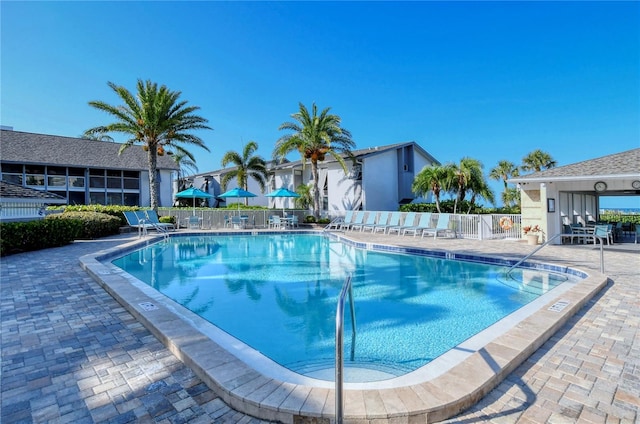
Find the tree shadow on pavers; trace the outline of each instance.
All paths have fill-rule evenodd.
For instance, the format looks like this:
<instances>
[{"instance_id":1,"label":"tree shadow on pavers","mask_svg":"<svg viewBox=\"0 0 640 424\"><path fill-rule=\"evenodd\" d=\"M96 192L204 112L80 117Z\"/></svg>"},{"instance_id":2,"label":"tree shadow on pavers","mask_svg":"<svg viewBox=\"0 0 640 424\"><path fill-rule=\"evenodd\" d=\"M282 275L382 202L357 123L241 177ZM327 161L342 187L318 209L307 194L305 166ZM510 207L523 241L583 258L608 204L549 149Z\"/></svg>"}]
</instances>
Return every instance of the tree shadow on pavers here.
<instances>
[{"instance_id":1,"label":"tree shadow on pavers","mask_svg":"<svg viewBox=\"0 0 640 424\"><path fill-rule=\"evenodd\" d=\"M544 356L548 353L558 344L607 292L615 283L609 278L606 286L591 299L578 311L554 334L536 351L519 366L496 387L475 405L455 417L449 419L443 422L466 424L485 422L514 415L513 422L517 422L520 415L537 400L537 395L522 377ZM512 389L517 387L525 399L510 394L510 399L505 408L519 401L518 404L502 411L493 413L482 413L485 409L492 405ZM565 407L562 413L570 419L576 419L581 412ZM492 367L496 369L497 365L486 351L482 349L479 352L483 358Z\"/></svg>"}]
</instances>

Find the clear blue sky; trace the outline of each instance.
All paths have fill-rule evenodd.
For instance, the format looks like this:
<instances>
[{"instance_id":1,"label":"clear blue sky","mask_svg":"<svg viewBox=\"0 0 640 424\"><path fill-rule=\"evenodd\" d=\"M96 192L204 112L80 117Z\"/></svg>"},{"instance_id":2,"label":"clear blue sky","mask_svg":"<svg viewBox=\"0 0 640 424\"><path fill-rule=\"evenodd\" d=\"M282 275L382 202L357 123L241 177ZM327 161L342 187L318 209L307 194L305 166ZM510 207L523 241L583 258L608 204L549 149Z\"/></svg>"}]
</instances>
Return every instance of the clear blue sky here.
<instances>
[{"instance_id":1,"label":"clear blue sky","mask_svg":"<svg viewBox=\"0 0 640 424\"><path fill-rule=\"evenodd\" d=\"M162 2L0 2L1 21L1 123L19 131L78 136L91 127L112 122L111 118L87 105L92 99L120 104L107 85L108 80L134 91L137 79L150 79L182 93L182 99L198 107L214 130L199 133L212 152L193 148L200 173L221 168L220 159L227 150L239 150L250 139L260 144L258 154L271 159L274 143L283 133L276 128L298 110L298 102L326 107L342 118L343 126L351 131L358 148L414 140L441 162L457 162L466 155L481 160L487 172L503 158L520 165L522 157L537 147L549 153L561 165L640 147L640 2ZM497 199L502 185L492 182Z\"/></svg>"}]
</instances>

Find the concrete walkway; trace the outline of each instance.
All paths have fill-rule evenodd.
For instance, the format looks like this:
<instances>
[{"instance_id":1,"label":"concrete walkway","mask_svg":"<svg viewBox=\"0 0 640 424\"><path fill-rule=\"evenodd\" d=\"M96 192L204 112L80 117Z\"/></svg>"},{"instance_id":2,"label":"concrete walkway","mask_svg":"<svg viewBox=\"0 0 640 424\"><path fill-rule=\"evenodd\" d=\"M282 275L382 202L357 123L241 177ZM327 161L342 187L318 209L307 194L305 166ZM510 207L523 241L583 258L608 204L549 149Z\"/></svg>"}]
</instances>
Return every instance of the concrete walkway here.
<instances>
[{"instance_id":1,"label":"concrete walkway","mask_svg":"<svg viewBox=\"0 0 640 424\"><path fill-rule=\"evenodd\" d=\"M1 423L47 422L52 423L130 422L187 423L257 423L262 422L230 409L187 368L80 268L78 258L85 254L134 240L136 235L126 235L93 241L81 241L64 247L15 255L0 259L0 309L2 325ZM625 244L605 247L605 273L611 277L611 283L540 349L474 408L447 422L544 423L635 423L640 419L640 245ZM496 256L520 257L532 250L521 242L414 239L410 237L385 236L354 233L352 238ZM599 270L599 251L592 246L547 246L535 257L543 262L555 261L585 270Z\"/></svg>"}]
</instances>

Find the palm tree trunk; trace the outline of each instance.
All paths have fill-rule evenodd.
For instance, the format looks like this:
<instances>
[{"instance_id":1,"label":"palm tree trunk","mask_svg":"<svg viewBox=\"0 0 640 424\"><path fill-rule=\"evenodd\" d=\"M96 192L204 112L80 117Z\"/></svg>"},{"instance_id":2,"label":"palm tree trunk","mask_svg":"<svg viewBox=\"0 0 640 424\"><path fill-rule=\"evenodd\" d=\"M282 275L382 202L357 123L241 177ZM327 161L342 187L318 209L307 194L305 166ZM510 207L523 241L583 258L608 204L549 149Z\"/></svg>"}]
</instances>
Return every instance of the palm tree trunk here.
<instances>
[{"instance_id":1,"label":"palm tree trunk","mask_svg":"<svg viewBox=\"0 0 640 424\"><path fill-rule=\"evenodd\" d=\"M319 183L318 168L317 161L311 161L313 181L314 181L313 188L313 213L316 219L319 219L320 215L320 202Z\"/></svg>"},{"instance_id":2,"label":"palm tree trunk","mask_svg":"<svg viewBox=\"0 0 640 424\"><path fill-rule=\"evenodd\" d=\"M158 202L159 182L157 178L157 154L155 147L153 149L150 145L148 152L149 172L150 201L150 205L153 210L157 212L158 208Z\"/></svg>"}]
</instances>

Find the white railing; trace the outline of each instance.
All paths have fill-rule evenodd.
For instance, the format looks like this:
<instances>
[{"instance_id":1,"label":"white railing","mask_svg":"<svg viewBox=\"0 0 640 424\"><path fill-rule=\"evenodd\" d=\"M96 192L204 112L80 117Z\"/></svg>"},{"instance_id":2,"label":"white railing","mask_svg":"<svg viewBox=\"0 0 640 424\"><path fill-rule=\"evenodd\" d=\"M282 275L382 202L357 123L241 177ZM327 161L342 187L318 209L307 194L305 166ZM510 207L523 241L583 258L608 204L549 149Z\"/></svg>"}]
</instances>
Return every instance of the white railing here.
<instances>
[{"instance_id":1,"label":"white railing","mask_svg":"<svg viewBox=\"0 0 640 424\"><path fill-rule=\"evenodd\" d=\"M456 237L467 239L522 239L521 222L521 214L486 214L482 215L464 214L450 214L450 228L455 231ZM268 228L269 217L273 215L282 215L281 209L198 209L194 210L189 208L160 209L160 215L171 215L176 217L176 224L180 227L188 227L187 219L194 214L200 218L202 229L223 229L229 217L240 215L248 217L247 222L247 228ZM286 210L287 215L296 215L300 223L304 222L304 218L311 213L306 210ZM333 211L329 213L325 211L321 215L333 219L344 216L344 211ZM431 222L433 227L437 222L439 213L432 213ZM416 213L415 222L419 222L421 213ZM404 222L407 212L403 212L400 221ZM379 214L380 211L366 211L370 214Z\"/></svg>"}]
</instances>

